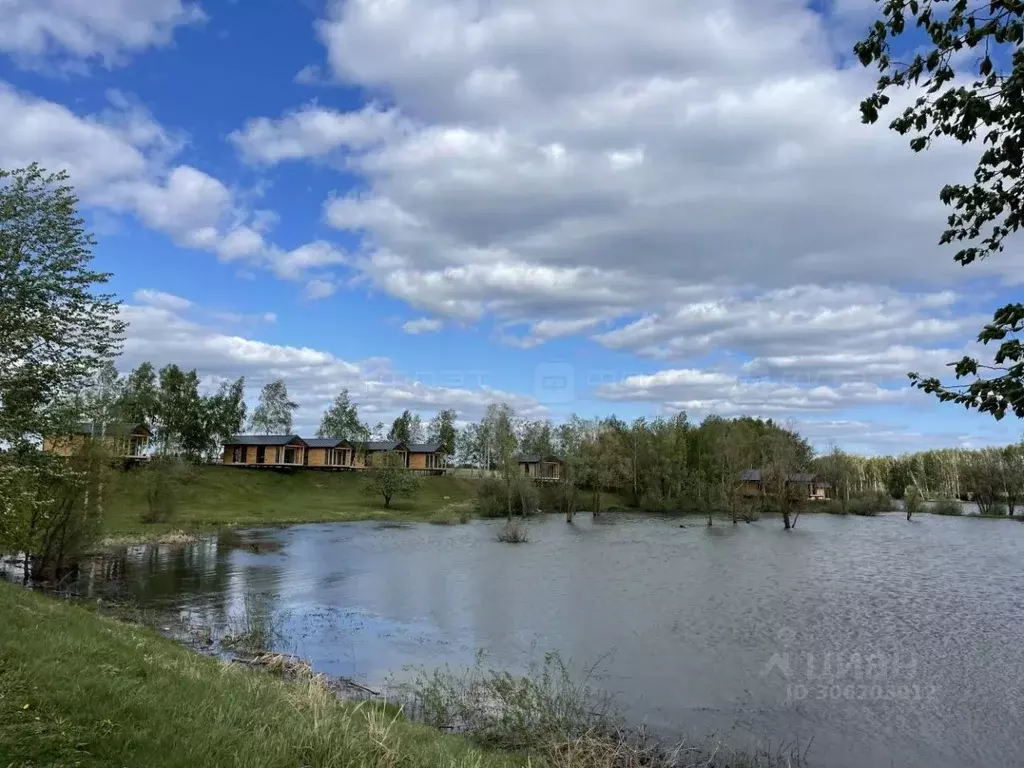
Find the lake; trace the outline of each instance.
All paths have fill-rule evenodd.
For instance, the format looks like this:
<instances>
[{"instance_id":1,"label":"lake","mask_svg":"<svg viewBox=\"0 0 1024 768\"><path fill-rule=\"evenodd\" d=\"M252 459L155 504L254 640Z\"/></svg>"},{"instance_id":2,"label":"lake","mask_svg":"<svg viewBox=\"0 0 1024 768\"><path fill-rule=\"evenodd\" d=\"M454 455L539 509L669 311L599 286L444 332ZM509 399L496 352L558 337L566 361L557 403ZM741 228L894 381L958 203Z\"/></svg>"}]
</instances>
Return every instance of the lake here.
<instances>
[{"instance_id":1,"label":"lake","mask_svg":"<svg viewBox=\"0 0 1024 768\"><path fill-rule=\"evenodd\" d=\"M1024 679L1024 525L1009 521L922 516L909 523L899 514L868 518L805 514L789 534L777 519L707 528L697 520L612 514L597 519L581 514L571 526L558 516L530 522L530 543L512 546L494 541L500 522L390 528L373 523L308 525L245 532L242 546L211 538L186 547L135 547L90 568L80 576L79 590L97 596L122 590L146 607L222 626L235 620L246 603L261 602L282 619L281 649L310 658L316 670L379 685L406 666L469 665L481 649L491 666L521 671L549 650L558 650L578 667L601 660L599 683L633 722L643 721L667 735L721 733L730 741L810 741L810 764L846 768L890 765L935 768L1024 765L1024 739L1020 727Z\"/></svg>"}]
</instances>

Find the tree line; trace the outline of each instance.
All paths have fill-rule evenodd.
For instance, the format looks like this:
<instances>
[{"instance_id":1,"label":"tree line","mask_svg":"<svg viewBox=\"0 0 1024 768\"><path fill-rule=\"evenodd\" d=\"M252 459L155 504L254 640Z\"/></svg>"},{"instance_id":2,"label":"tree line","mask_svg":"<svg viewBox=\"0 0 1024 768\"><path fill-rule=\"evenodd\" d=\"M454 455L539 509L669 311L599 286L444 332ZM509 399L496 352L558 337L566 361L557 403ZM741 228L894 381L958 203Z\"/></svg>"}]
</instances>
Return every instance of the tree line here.
<instances>
[{"instance_id":1,"label":"tree line","mask_svg":"<svg viewBox=\"0 0 1024 768\"><path fill-rule=\"evenodd\" d=\"M991 514L1004 511L1012 516L1024 495L1024 443L1005 446L976 449L949 448L929 450L899 455L867 458L849 454L836 447L816 459L813 465L833 486L836 498L841 502L853 495L869 492L884 492L896 499L903 499L912 494L929 501L946 500L974 501L982 514Z\"/></svg>"}]
</instances>

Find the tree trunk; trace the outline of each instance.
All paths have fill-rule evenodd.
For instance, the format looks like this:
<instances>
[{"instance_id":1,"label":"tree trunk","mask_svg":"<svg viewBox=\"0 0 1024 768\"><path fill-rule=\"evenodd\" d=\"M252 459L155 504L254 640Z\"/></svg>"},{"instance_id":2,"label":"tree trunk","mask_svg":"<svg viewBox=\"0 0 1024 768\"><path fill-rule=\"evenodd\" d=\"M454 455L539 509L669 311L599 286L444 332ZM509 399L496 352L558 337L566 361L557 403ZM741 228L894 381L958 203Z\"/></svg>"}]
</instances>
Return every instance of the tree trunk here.
<instances>
[{"instance_id":1,"label":"tree trunk","mask_svg":"<svg viewBox=\"0 0 1024 768\"><path fill-rule=\"evenodd\" d=\"M782 512L784 524L784 529L788 531L792 528L789 511L787 509L783 509Z\"/></svg>"},{"instance_id":2,"label":"tree trunk","mask_svg":"<svg viewBox=\"0 0 1024 768\"><path fill-rule=\"evenodd\" d=\"M385 509L390 508L391 496L390 494L383 494Z\"/></svg>"}]
</instances>

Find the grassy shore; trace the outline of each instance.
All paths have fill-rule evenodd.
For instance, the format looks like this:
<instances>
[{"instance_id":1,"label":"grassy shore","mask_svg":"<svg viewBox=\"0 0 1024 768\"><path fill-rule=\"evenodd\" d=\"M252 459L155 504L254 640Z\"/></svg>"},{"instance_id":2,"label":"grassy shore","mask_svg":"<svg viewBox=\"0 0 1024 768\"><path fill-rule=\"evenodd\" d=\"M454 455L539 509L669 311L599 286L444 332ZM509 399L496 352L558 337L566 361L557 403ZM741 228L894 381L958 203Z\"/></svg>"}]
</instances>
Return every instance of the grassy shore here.
<instances>
[{"instance_id":1,"label":"grassy shore","mask_svg":"<svg viewBox=\"0 0 1024 768\"><path fill-rule=\"evenodd\" d=\"M427 476L421 478L418 490L411 497L393 499L390 509L385 509L381 497L365 494L363 477L355 473L255 470L214 466L193 467L189 481L181 488L179 508L173 520L165 524L143 524L140 516L147 506L145 489L136 469L116 475L107 492L103 526L103 537L137 536L156 538L175 530L198 531L228 526L250 526L315 522L367 520L430 520L440 517L455 516L474 501L479 480L465 477Z\"/></svg>"},{"instance_id":2,"label":"grassy shore","mask_svg":"<svg viewBox=\"0 0 1024 768\"><path fill-rule=\"evenodd\" d=\"M341 703L318 681L285 682L265 673L226 664L195 654L145 628L109 620L78 607L0 582L0 766L146 766L150 768L225 766L252 768L295 766L347 766L351 768L437 767L510 768L521 763L511 757L474 748L461 739L397 719L380 705Z\"/></svg>"}]
</instances>

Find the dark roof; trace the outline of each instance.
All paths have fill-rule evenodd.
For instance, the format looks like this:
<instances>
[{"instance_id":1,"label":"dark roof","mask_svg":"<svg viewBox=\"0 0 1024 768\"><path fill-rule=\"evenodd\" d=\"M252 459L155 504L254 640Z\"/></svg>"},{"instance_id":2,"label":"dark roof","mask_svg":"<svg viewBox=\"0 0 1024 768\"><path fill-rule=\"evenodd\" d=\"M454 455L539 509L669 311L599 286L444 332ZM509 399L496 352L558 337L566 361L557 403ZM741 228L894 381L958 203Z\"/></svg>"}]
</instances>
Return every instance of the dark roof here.
<instances>
[{"instance_id":1,"label":"dark roof","mask_svg":"<svg viewBox=\"0 0 1024 768\"><path fill-rule=\"evenodd\" d=\"M539 463L543 461L561 463L562 460L559 457L551 455L529 454L522 454L515 457L515 461L518 463Z\"/></svg>"},{"instance_id":2,"label":"dark roof","mask_svg":"<svg viewBox=\"0 0 1024 768\"><path fill-rule=\"evenodd\" d=\"M101 422L83 422L74 425L72 434L89 436L105 434L106 435L124 435L131 434L138 431L144 431L149 432L149 426L143 423L106 422L105 424Z\"/></svg>"},{"instance_id":3,"label":"dark roof","mask_svg":"<svg viewBox=\"0 0 1024 768\"><path fill-rule=\"evenodd\" d=\"M309 448L334 448L340 445L350 445L350 443L344 439L332 438L302 438Z\"/></svg>"},{"instance_id":4,"label":"dark roof","mask_svg":"<svg viewBox=\"0 0 1024 768\"><path fill-rule=\"evenodd\" d=\"M237 435L224 442L224 445L273 445L275 446L286 445L296 441L306 444L302 438L296 435Z\"/></svg>"},{"instance_id":5,"label":"dark roof","mask_svg":"<svg viewBox=\"0 0 1024 768\"><path fill-rule=\"evenodd\" d=\"M744 482L761 482L761 470L757 469L748 469L742 471L740 474L740 480Z\"/></svg>"},{"instance_id":6,"label":"dark roof","mask_svg":"<svg viewBox=\"0 0 1024 768\"><path fill-rule=\"evenodd\" d=\"M821 479L818 474L804 472L806 473L793 473L788 476L787 482L794 483L814 483L825 486L830 485ZM740 480L746 482L760 482L762 479L762 471L758 469L743 470L740 474Z\"/></svg>"},{"instance_id":7,"label":"dark roof","mask_svg":"<svg viewBox=\"0 0 1024 768\"><path fill-rule=\"evenodd\" d=\"M819 477L813 473L795 473L790 475L787 479L788 482L797 483L814 483Z\"/></svg>"},{"instance_id":8,"label":"dark roof","mask_svg":"<svg viewBox=\"0 0 1024 768\"><path fill-rule=\"evenodd\" d=\"M402 443L398 441L369 441L362 444L362 446L365 450L372 451L392 451L402 445Z\"/></svg>"},{"instance_id":9,"label":"dark roof","mask_svg":"<svg viewBox=\"0 0 1024 768\"><path fill-rule=\"evenodd\" d=\"M418 444L412 443L408 444L407 448L409 452L418 453L435 453L442 450L442 444L435 442L433 443L422 443Z\"/></svg>"}]
</instances>

